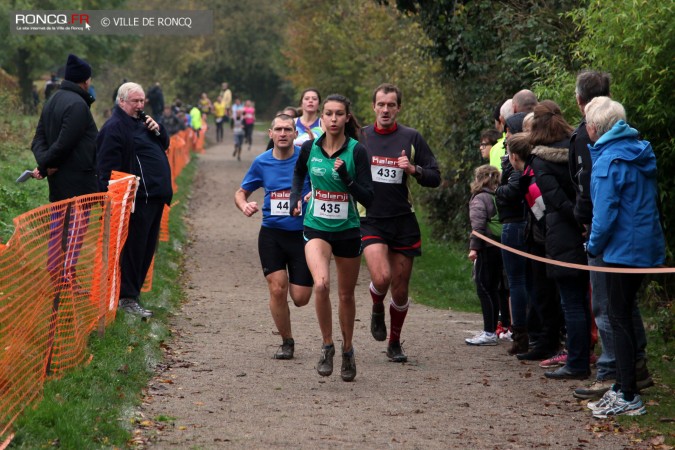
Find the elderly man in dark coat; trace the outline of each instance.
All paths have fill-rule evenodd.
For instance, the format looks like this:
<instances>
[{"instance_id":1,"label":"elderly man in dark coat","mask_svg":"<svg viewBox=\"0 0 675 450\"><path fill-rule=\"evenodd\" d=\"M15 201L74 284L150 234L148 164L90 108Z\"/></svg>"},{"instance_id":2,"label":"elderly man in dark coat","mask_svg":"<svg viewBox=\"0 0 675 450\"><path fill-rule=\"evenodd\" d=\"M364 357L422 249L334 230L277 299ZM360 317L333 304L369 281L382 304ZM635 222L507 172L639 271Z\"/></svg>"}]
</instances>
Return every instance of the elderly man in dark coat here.
<instances>
[{"instance_id":1,"label":"elderly man in dark coat","mask_svg":"<svg viewBox=\"0 0 675 450\"><path fill-rule=\"evenodd\" d=\"M137 175L140 180L134 211L130 218L128 236L121 255L121 287L118 307L126 312L146 318L153 315L152 311L143 308L139 303L140 292L153 258L158 240L160 226L164 205L169 205L173 196L170 165L165 153L169 146L170 138L165 127L144 114L145 94L141 86L135 83L129 82L119 87L117 98L117 104L113 109L112 116L103 126L97 138L97 169L99 176L99 186L105 191L113 169Z\"/></svg>"}]
</instances>

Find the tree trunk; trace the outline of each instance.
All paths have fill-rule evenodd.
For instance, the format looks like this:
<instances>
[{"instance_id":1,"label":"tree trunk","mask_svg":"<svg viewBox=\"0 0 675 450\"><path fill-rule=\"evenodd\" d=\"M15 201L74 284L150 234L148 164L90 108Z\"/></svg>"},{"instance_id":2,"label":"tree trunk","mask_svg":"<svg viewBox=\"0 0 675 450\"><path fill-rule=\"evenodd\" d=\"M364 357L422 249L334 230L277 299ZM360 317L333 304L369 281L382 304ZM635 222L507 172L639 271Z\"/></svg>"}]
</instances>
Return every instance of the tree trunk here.
<instances>
[{"instance_id":1,"label":"tree trunk","mask_svg":"<svg viewBox=\"0 0 675 450\"><path fill-rule=\"evenodd\" d=\"M17 48L16 61L17 73L22 103L22 113L27 114L32 110L31 106L33 101L32 92L32 87L33 81L31 75L31 71L27 60L30 54L28 50L24 48Z\"/></svg>"}]
</instances>

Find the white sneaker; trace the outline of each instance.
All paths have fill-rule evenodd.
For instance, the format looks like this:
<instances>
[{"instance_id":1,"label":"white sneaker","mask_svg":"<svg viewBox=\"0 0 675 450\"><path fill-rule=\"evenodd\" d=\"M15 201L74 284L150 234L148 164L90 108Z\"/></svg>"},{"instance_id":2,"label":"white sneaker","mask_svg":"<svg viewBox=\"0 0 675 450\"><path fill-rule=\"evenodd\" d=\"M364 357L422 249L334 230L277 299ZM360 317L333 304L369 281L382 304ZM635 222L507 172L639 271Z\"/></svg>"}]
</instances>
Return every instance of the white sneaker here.
<instances>
[{"instance_id":1,"label":"white sneaker","mask_svg":"<svg viewBox=\"0 0 675 450\"><path fill-rule=\"evenodd\" d=\"M617 393L616 397L613 403L609 405L605 408L600 410L594 410L593 417L602 419L620 415L636 416L646 414L646 409L640 397L637 393L632 401L628 401L623 398L623 394Z\"/></svg>"},{"instance_id":2,"label":"white sneaker","mask_svg":"<svg viewBox=\"0 0 675 450\"><path fill-rule=\"evenodd\" d=\"M491 333L483 331L472 338L465 339L465 341L468 345L483 346L493 345L497 345L497 337L495 333Z\"/></svg>"},{"instance_id":3,"label":"white sneaker","mask_svg":"<svg viewBox=\"0 0 675 450\"><path fill-rule=\"evenodd\" d=\"M499 335L499 339L505 340L508 341L513 341L512 336L512 331L507 329L507 330Z\"/></svg>"},{"instance_id":4,"label":"white sneaker","mask_svg":"<svg viewBox=\"0 0 675 450\"><path fill-rule=\"evenodd\" d=\"M605 409L615 402L617 396L617 392L613 390L613 385L604 393L600 400L593 402L588 402L587 407L594 412L599 411Z\"/></svg>"}]
</instances>

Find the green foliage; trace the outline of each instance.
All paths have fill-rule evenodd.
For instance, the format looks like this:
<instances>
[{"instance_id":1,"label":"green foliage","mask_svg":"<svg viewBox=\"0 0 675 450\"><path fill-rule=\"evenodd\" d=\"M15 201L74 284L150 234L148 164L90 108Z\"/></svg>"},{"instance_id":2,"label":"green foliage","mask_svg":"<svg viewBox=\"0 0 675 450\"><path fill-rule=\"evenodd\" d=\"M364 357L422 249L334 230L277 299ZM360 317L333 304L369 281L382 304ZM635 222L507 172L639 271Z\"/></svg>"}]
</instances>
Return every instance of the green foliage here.
<instances>
[{"instance_id":1,"label":"green foliage","mask_svg":"<svg viewBox=\"0 0 675 450\"><path fill-rule=\"evenodd\" d=\"M203 91L214 101L223 82L227 81L234 97L254 100L259 113L269 110L275 112L288 104L290 100L290 93L283 80L284 66L280 57L281 35L286 24L291 25L281 3L262 0L250 0L245 2L230 0L210 0L203 3L204 7L213 11L214 19L214 33L191 41L178 52L169 50L181 64L175 71L172 77L177 95L188 103L195 103ZM175 43L180 48L181 43Z\"/></svg>"},{"instance_id":2,"label":"green foliage","mask_svg":"<svg viewBox=\"0 0 675 450\"><path fill-rule=\"evenodd\" d=\"M74 53L88 61L94 69L94 77L98 70L107 59L113 58L125 50L124 44L126 40L117 36L95 35L87 36L65 35L24 35L10 34L10 26L0 27L0 40L3 44L3 50L0 54L0 66L18 79L23 105L30 105L32 101L32 85L34 80L42 75L65 65L68 53ZM15 1L0 4L0 22L10 24L9 16L11 11L18 10L71 10L94 9L118 9L125 4L127 0L13 0Z\"/></svg>"},{"instance_id":3,"label":"green foliage","mask_svg":"<svg viewBox=\"0 0 675 450\"><path fill-rule=\"evenodd\" d=\"M390 82L399 86L403 93L402 106L399 121L419 130L438 158L444 175L448 176L460 162L456 154L448 150L448 140L454 139L453 130L447 130L455 121L447 104L455 100L442 81L442 66L422 49L432 45L415 19L401 14L391 7L379 5L371 1L340 0L331 4L331 9L314 8L312 1L287 1L290 14L297 19L292 29L287 30L283 51L288 60L288 78L299 91L309 86L317 87L324 97L337 92L352 99L354 113L362 124L372 123L374 115L372 109L372 90L382 82ZM421 189L414 193L417 199L432 199L443 194L444 189Z\"/></svg>"},{"instance_id":4,"label":"green foliage","mask_svg":"<svg viewBox=\"0 0 675 450\"><path fill-rule=\"evenodd\" d=\"M14 229L13 219L17 216L48 202L48 190L46 181L29 180L22 184L15 183L16 178L25 170L34 168L36 164L33 156L29 149L34 132L36 121L34 117L20 116L8 114L0 116L0 242L7 242L13 233ZM10 111L10 108L14 101L12 96L0 89L0 110Z\"/></svg>"},{"instance_id":5,"label":"green foliage","mask_svg":"<svg viewBox=\"0 0 675 450\"><path fill-rule=\"evenodd\" d=\"M428 50L442 62L445 76L444 87L446 92L449 135L441 161L444 172L446 189L426 193L425 200L435 235L450 239L460 239L468 226L467 206L469 195L468 185L472 176L472 170L481 163L477 145L480 130L493 126L492 112L521 88L531 87L534 77L527 67L529 55L545 54L564 55L565 43L574 30L570 18L558 14L573 7L577 2L548 0L521 2L497 1L478 1L458 2L450 0L430 1L399 0L398 7L409 12L417 12L420 23L431 40Z\"/></svg>"},{"instance_id":6,"label":"green foliage","mask_svg":"<svg viewBox=\"0 0 675 450\"><path fill-rule=\"evenodd\" d=\"M667 242L670 249L675 248L675 181L671 175L675 170L675 135L671 124L675 115L675 73L672 68L675 57L675 3L667 0L624 0L605 2L595 0L591 2L588 8L574 10L570 15L584 35L574 47L576 59L593 68L610 72L612 76L612 97L624 105L629 121L654 147L659 167L659 182Z\"/></svg>"},{"instance_id":7,"label":"green foliage","mask_svg":"<svg viewBox=\"0 0 675 450\"><path fill-rule=\"evenodd\" d=\"M644 293L642 300L643 304L650 310L654 312L652 318L653 328L660 336L666 344L675 340L672 333L675 328L675 305L666 291L668 284L664 279L666 277L656 277L647 284Z\"/></svg>"}]
</instances>

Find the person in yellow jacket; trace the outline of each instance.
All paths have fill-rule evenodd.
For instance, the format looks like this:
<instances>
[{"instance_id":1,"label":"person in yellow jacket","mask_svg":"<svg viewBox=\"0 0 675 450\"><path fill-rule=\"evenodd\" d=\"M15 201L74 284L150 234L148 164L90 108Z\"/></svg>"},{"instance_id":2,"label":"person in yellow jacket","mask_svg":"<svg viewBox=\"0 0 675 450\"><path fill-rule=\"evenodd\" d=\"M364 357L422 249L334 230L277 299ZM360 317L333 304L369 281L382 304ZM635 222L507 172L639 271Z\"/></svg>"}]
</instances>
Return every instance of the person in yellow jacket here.
<instances>
[{"instance_id":1,"label":"person in yellow jacket","mask_svg":"<svg viewBox=\"0 0 675 450\"><path fill-rule=\"evenodd\" d=\"M219 95L213 105L215 121L216 125L216 138L217 142L222 142L224 134L223 125L228 119L226 113L227 110L225 101L221 95Z\"/></svg>"},{"instance_id":2,"label":"person in yellow jacket","mask_svg":"<svg viewBox=\"0 0 675 450\"><path fill-rule=\"evenodd\" d=\"M202 125L202 114L200 110L197 106L193 106L189 111L190 121L190 126L195 132L199 136Z\"/></svg>"}]
</instances>

